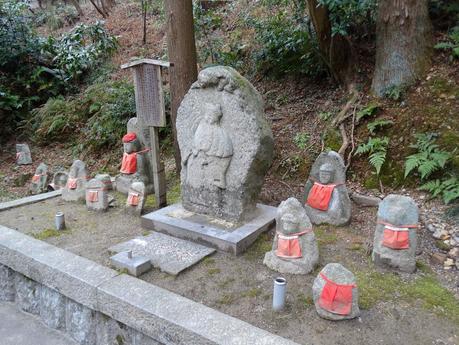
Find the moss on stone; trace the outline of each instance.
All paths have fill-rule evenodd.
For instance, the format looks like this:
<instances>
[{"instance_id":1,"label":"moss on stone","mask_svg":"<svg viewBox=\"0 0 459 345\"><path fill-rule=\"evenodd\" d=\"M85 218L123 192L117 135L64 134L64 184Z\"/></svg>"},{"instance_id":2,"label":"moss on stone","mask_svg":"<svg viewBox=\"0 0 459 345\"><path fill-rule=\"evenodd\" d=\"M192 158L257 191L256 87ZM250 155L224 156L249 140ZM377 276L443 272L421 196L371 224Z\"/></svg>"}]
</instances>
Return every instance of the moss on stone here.
<instances>
[{"instance_id":1,"label":"moss on stone","mask_svg":"<svg viewBox=\"0 0 459 345\"><path fill-rule=\"evenodd\" d=\"M69 230L63 230L59 231L55 229L45 229L38 233L31 233L30 235L35 238L39 240L45 240L52 237L58 237L62 235L62 234L69 233Z\"/></svg>"},{"instance_id":2,"label":"moss on stone","mask_svg":"<svg viewBox=\"0 0 459 345\"><path fill-rule=\"evenodd\" d=\"M441 240L437 240L436 242L435 240L435 246L439 249L443 251L449 251L451 247L447 244L445 243Z\"/></svg>"},{"instance_id":3,"label":"moss on stone","mask_svg":"<svg viewBox=\"0 0 459 345\"><path fill-rule=\"evenodd\" d=\"M342 144L342 139L340 134L337 130L328 128L330 129L327 129L324 135L324 144L326 149L335 151L338 152Z\"/></svg>"}]
</instances>

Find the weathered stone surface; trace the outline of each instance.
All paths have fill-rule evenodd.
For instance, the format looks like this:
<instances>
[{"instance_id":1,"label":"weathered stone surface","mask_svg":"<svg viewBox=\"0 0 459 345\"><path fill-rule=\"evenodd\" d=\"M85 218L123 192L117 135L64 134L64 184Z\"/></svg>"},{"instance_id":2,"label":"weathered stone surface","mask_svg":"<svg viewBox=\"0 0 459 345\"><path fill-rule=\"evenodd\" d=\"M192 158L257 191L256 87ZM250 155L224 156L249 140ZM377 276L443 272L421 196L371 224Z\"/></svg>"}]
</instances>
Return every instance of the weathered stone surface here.
<instances>
[{"instance_id":1,"label":"weathered stone surface","mask_svg":"<svg viewBox=\"0 0 459 345\"><path fill-rule=\"evenodd\" d=\"M65 329L65 315L66 303L67 299L63 295L58 292L43 285L42 286L40 292L40 316L43 322L49 327L55 329Z\"/></svg>"},{"instance_id":2,"label":"weathered stone surface","mask_svg":"<svg viewBox=\"0 0 459 345\"><path fill-rule=\"evenodd\" d=\"M40 291L41 287L40 284L18 273L15 276L16 302L18 304L19 308L26 312L34 314L39 314L40 310Z\"/></svg>"},{"instance_id":3,"label":"weathered stone surface","mask_svg":"<svg viewBox=\"0 0 459 345\"><path fill-rule=\"evenodd\" d=\"M266 253L263 263L270 268L281 273L300 274L306 274L312 272L319 261L319 251L311 223L301 203L296 198L290 198L281 203L278 209L276 219L276 233L271 251ZM279 239L285 243L290 239L291 249L295 242L299 242L300 253L301 257L295 258L289 258L284 256L294 256L298 254L293 252L287 253L283 256L280 249L278 252L279 243ZM293 234L298 234L305 232L307 233L296 236ZM290 216L293 219L287 221Z\"/></svg>"},{"instance_id":4,"label":"weathered stone surface","mask_svg":"<svg viewBox=\"0 0 459 345\"><path fill-rule=\"evenodd\" d=\"M97 345L135 345L133 338L132 329L121 323L101 313L97 313L97 327L96 331L97 335Z\"/></svg>"},{"instance_id":5,"label":"weathered stone surface","mask_svg":"<svg viewBox=\"0 0 459 345\"><path fill-rule=\"evenodd\" d=\"M317 225L325 223L338 226L348 224L351 218L352 206L346 186L346 179L345 166L342 157L334 151L322 152L318 157L312 166L309 178L305 185L304 194L304 202L306 211L312 223ZM311 207L308 202L308 198L312 189L315 184L330 185L337 185L333 190L327 210L322 210Z\"/></svg>"},{"instance_id":6,"label":"weathered stone surface","mask_svg":"<svg viewBox=\"0 0 459 345\"><path fill-rule=\"evenodd\" d=\"M150 235L134 239L114 246L108 249L111 252L121 253L123 252L132 251L133 257L145 257L149 258L154 267L159 267L162 271L175 275L197 263L205 257L215 252L215 249L206 247L198 244L155 232Z\"/></svg>"},{"instance_id":7,"label":"weathered stone surface","mask_svg":"<svg viewBox=\"0 0 459 345\"><path fill-rule=\"evenodd\" d=\"M112 180L109 174L97 174L95 177L95 179L102 181L104 184L106 189L109 191L113 190L113 185Z\"/></svg>"},{"instance_id":8,"label":"weathered stone surface","mask_svg":"<svg viewBox=\"0 0 459 345\"><path fill-rule=\"evenodd\" d=\"M348 270L340 264L336 263L331 263L326 265L315 279L312 287L313 299L315 304L316 310L320 317L331 320L340 320L351 319L359 316L360 312L358 302L358 288L356 287L352 288L352 305L350 315L340 315L324 309L319 305L319 300L326 283L326 281L321 277L321 273L330 280L337 284L344 284L348 285L352 284L356 284L356 279L353 273Z\"/></svg>"},{"instance_id":9,"label":"weathered stone surface","mask_svg":"<svg viewBox=\"0 0 459 345\"><path fill-rule=\"evenodd\" d=\"M31 193L34 194L39 194L47 191L47 179L48 167L45 163L40 163L40 164L37 168L31 182L30 189Z\"/></svg>"},{"instance_id":10,"label":"weathered stone surface","mask_svg":"<svg viewBox=\"0 0 459 345\"><path fill-rule=\"evenodd\" d=\"M382 199L378 198L379 197L365 195L353 192L350 196L353 201L360 206L367 207L378 207Z\"/></svg>"},{"instance_id":11,"label":"weathered stone surface","mask_svg":"<svg viewBox=\"0 0 459 345\"><path fill-rule=\"evenodd\" d=\"M126 202L125 209L127 213L138 216L142 214L144 206L146 201L146 197L147 197L145 184L143 182L135 181L130 185L128 192L128 196Z\"/></svg>"},{"instance_id":12,"label":"weathered stone surface","mask_svg":"<svg viewBox=\"0 0 459 345\"><path fill-rule=\"evenodd\" d=\"M123 158L120 173L116 178L115 183L117 191L127 195L132 182L144 182L148 195L154 191L153 180L153 174L151 166L149 147L151 145L150 141L145 141L150 138L148 127L143 128L141 125L137 126L137 117L128 121L128 134L123 137ZM124 162L127 162L131 157L135 162L135 170L131 171L125 170ZM129 136L135 133L135 137L131 139Z\"/></svg>"},{"instance_id":13,"label":"weathered stone surface","mask_svg":"<svg viewBox=\"0 0 459 345\"><path fill-rule=\"evenodd\" d=\"M17 207L26 205L38 202L59 196L61 195L61 191L52 191L54 192L49 192L23 198L0 203L0 211L2 211Z\"/></svg>"},{"instance_id":14,"label":"weathered stone surface","mask_svg":"<svg viewBox=\"0 0 459 345\"><path fill-rule=\"evenodd\" d=\"M104 212L108 209L109 205L108 200L108 191L106 185L100 180L94 178L87 183L86 190L86 206L88 210L95 211Z\"/></svg>"},{"instance_id":15,"label":"weathered stone surface","mask_svg":"<svg viewBox=\"0 0 459 345\"><path fill-rule=\"evenodd\" d=\"M149 258L142 256L133 256L131 250L125 252L121 252L111 257L110 258L111 264L116 268L122 270L127 270L130 275L137 277L151 270L152 266Z\"/></svg>"},{"instance_id":16,"label":"weathered stone surface","mask_svg":"<svg viewBox=\"0 0 459 345\"><path fill-rule=\"evenodd\" d=\"M81 345L92 345L96 344L97 338L96 332L97 322L97 312L71 300L67 300L66 309L66 330L70 337L77 341Z\"/></svg>"},{"instance_id":17,"label":"weathered stone surface","mask_svg":"<svg viewBox=\"0 0 459 345\"><path fill-rule=\"evenodd\" d=\"M414 272L416 269L417 233L414 227L404 229L409 232L409 248L405 249L393 249L386 246L383 243L385 229L387 225L379 223L389 224L389 226L397 228L395 231L403 231L398 229L408 225L417 226L419 221L419 213L418 208L414 200L409 197L398 195L388 195L380 204L378 210L378 223L375 232L373 246L372 259L377 265L394 267L404 272Z\"/></svg>"},{"instance_id":18,"label":"weathered stone surface","mask_svg":"<svg viewBox=\"0 0 459 345\"><path fill-rule=\"evenodd\" d=\"M85 163L80 160L75 160L72 165L69 172L68 177L67 183L62 192L62 198L67 201L85 201L85 191L88 179L88 175Z\"/></svg>"},{"instance_id":19,"label":"weathered stone surface","mask_svg":"<svg viewBox=\"0 0 459 345\"><path fill-rule=\"evenodd\" d=\"M163 344L158 342L151 338L133 329L131 329L132 343L132 345L163 345Z\"/></svg>"},{"instance_id":20,"label":"weathered stone surface","mask_svg":"<svg viewBox=\"0 0 459 345\"><path fill-rule=\"evenodd\" d=\"M10 302L15 300L14 275L14 272L8 267L0 264L0 302L1 302L5 301Z\"/></svg>"},{"instance_id":21,"label":"weathered stone surface","mask_svg":"<svg viewBox=\"0 0 459 345\"><path fill-rule=\"evenodd\" d=\"M19 165L27 165L32 164L32 161L30 149L28 145L28 144L23 143L25 144L16 144L16 164Z\"/></svg>"},{"instance_id":22,"label":"weathered stone surface","mask_svg":"<svg viewBox=\"0 0 459 345\"><path fill-rule=\"evenodd\" d=\"M52 182L50 185L51 188L55 190L59 190L64 189L67 183L68 177L68 173L64 171L59 171L55 173L54 173Z\"/></svg>"},{"instance_id":23,"label":"weathered stone surface","mask_svg":"<svg viewBox=\"0 0 459 345\"><path fill-rule=\"evenodd\" d=\"M229 67L218 66L208 68L201 71L198 78L184 98L179 108L177 118L177 134L182 160L181 182L182 204L185 209L234 222L241 221L250 217L256 206L256 202L266 173L272 161L273 153L273 136L269 125L265 118L262 98L253 86L235 70Z\"/></svg>"},{"instance_id":24,"label":"weathered stone surface","mask_svg":"<svg viewBox=\"0 0 459 345\"><path fill-rule=\"evenodd\" d=\"M120 275L101 285L98 292L98 307L101 312L139 331L161 343L168 344L206 345L212 344L239 345L243 344L264 345L299 345L293 342L275 335L232 317L173 293L166 290L127 275Z\"/></svg>"}]
</instances>

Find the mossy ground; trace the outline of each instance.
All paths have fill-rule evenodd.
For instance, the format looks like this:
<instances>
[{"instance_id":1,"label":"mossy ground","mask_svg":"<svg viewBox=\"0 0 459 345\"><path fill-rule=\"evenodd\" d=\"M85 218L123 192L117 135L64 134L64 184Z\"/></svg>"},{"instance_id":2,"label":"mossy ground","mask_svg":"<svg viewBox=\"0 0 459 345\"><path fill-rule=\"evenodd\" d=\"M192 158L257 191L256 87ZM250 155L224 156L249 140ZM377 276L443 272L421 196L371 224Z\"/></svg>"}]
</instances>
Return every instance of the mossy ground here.
<instances>
[{"instance_id":1,"label":"mossy ground","mask_svg":"<svg viewBox=\"0 0 459 345\"><path fill-rule=\"evenodd\" d=\"M66 234L70 233L70 230L68 229L59 231L55 229L45 229L40 232L36 233L31 233L30 235L35 238L39 240L45 240L52 237L58 237L64 234Z\"/></svg>"}]
</instances>

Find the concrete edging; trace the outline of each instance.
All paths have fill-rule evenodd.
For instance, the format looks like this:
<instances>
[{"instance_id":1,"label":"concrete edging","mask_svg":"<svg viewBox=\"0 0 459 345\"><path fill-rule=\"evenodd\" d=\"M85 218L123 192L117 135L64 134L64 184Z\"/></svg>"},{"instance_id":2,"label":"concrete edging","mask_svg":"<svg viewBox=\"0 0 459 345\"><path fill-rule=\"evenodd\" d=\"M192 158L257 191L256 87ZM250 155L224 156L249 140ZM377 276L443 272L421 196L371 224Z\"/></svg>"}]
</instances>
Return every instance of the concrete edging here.
<instances>
[{"instance_id":1,"label":"concrete edging","mask_svg":"<svg viewBox=\"0 0 459 345\"><path fill-rule=\"evenodd\" d=\"M171 292L133 277L125 275L69 252L0 225L0 264L56 292L96 312L101 313L130 328L150 338L159 344L178 344L197 345L214 344L237 345L299 345L289 340L285 339L203 305ZM8 281L0 281L0 287L7 286ZM76 339L82 344L90 344L85 340ZM97 344L106 344L97 340Z\"/></svg>"},{"instance_id":2,"label":"concrete edging","mask_svg":"<svg viewBox=\"0 0 459 345\"><path fill-rule=\"evenodd\" d=\"M1 203L0 204L0 212L3 211L13 208L22 206L42 201L59 196L62 194L62 190L58 190L56 191L48 192L26 197L19 199L14 200Z\"/></svg>"}]
</instances>

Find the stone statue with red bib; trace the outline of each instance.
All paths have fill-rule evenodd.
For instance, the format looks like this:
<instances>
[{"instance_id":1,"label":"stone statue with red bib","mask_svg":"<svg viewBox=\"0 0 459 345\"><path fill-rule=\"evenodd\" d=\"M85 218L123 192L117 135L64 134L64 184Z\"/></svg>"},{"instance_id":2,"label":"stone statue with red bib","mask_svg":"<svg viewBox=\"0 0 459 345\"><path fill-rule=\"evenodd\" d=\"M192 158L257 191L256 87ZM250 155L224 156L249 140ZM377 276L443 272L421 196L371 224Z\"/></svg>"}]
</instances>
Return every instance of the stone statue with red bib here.
<instances>
[{"instance_id":1,"label":"stone statue with red bib","mask_svg":"<svg viewBox=\"0 0 459 345\"><path fill-rule=\"evenodd\" d=\"M312 166L310 176L305 186L304 199L304 206L309 217L312 223L317 225L322 224L329 224L339 226L349 224L351 217L351 212L352 206L345 183L346 174L345 173L345 166L342 157L334 151L321 153Z\"/></svg>"}]
</instances>

